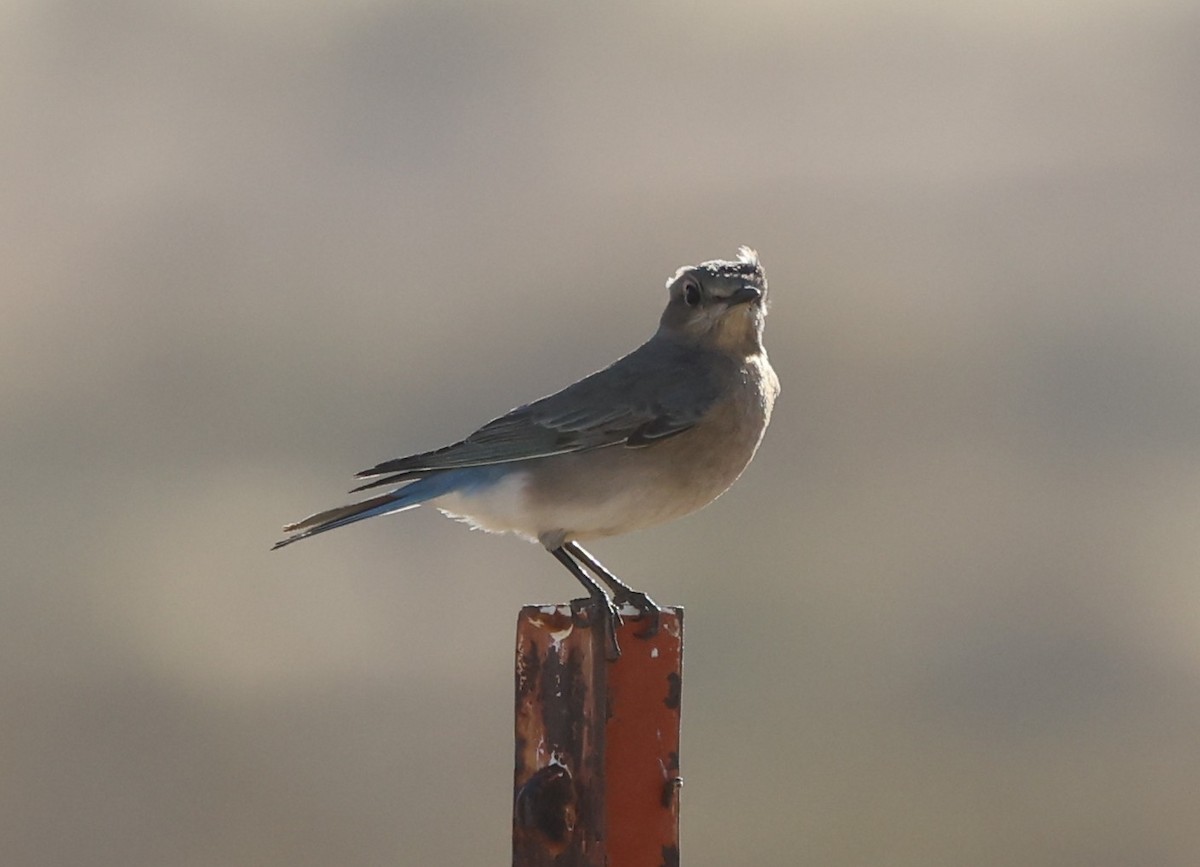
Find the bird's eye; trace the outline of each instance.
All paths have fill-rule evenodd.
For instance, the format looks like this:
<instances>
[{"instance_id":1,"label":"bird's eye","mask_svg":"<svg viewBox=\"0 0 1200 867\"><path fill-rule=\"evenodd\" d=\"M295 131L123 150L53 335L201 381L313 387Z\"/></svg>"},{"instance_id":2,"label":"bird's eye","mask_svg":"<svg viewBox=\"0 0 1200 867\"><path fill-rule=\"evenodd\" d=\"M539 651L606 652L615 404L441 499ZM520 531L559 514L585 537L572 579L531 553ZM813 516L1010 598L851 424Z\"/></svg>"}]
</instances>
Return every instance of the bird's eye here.
<instances>
[{"instance_id":1,"label":"bird's eye","mask_svg":"<svg viewBox=\"0 0 1200 867\"><path fill-rule=\"evenodd\" d=\"M699 304L701 296L700 289L696 283L690 281L685 284L683 291L683 298L686 305L693 308Z\"/></svg>"}]
</instances>

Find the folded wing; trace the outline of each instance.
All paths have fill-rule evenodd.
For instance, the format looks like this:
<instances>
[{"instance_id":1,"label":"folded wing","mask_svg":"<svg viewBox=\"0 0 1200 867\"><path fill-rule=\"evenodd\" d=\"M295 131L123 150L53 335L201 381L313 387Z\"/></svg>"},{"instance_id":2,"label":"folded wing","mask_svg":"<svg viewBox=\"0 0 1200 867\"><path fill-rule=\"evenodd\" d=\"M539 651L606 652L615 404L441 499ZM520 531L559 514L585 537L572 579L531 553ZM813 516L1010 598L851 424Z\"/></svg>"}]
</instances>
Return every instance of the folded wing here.
<instances>
[{"instance_id":1,"label":"folded wing","mask_svg":"<svg viewBox=\"0 0 1200 867\"><path fill-rule=\"evenodd\" d=\"M710 410L719 392L714 365L698 363L697 350L652 341L629 355L561 391L513 410L485 425L464 440L436 450L384 462L357 474L358 478L378 478L354 490L359 490L419 478L446 469L504 463L613 446L644 447L688 430Z\"/></svg>"}]
</instances>

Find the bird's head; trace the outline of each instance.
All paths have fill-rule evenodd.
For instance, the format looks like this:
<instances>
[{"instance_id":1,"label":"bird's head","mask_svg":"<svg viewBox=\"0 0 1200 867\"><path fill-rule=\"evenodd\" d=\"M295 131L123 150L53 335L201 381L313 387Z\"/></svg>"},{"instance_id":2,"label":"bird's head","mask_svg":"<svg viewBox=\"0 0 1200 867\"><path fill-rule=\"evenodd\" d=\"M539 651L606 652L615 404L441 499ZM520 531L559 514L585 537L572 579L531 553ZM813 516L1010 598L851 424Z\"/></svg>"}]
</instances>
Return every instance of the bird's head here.
<instances>
[{"instance_id":1,"label":"bird's head","mask_svg":"<svg viewBox=\"0 0 1200 867\"><path fill-rule=\"evenodd\" d=\"M744 246L739 248L736 261L715 260L679 269L667 283L670 299L660 321L660 333L736 354L748 355L761 350L768 289L765 274L754 250Z\"/></svg>"}]
</instances>

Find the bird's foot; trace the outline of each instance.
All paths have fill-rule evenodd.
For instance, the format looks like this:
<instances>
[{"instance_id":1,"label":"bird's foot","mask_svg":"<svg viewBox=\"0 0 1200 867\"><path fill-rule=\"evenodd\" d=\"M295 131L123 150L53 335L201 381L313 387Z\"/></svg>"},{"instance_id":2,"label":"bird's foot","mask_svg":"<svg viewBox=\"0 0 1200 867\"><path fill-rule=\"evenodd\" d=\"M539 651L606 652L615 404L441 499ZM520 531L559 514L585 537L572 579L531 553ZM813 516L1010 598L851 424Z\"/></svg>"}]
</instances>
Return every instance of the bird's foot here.
<instances>
[{"instance_id":1,"label":"bird's foot","mask_svg":"<svg viewBox=\"0 0 1200 867\"><path fill-rule=\"evenodd\" d=\"M645 627L635 633L635 638L648 639L653 637L658 633L660 625L661 611L660 607L645 593L626 588L615 592L613 598L614 603L618 605L628 604L638 609L639 613L636 619L647 621Z\"/></svg>"},{"instance_id":2,"label":"bird's foot","mask_svg":"<svg viewBox=\"0 0 1200 867\"><path fill-rule=\"evenodd\" d=\"M598 626L604 630L605 658L612 663L620 658L621 653L616 633L622 621L617 605L604 594L598 597L590 597L575 599L570 602L573 615L586 627L594 627Z\"/></svg>"}]
</instances>

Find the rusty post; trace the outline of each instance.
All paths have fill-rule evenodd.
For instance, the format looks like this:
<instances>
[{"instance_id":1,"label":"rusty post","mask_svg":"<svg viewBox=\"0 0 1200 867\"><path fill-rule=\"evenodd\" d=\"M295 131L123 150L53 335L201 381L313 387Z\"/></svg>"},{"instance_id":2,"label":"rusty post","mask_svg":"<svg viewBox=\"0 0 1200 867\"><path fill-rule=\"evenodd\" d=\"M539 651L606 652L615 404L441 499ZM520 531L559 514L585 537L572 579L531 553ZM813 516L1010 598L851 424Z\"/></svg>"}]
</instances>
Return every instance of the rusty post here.
<instances>
[{"instance_id":1,"label":"rusty post","mask_svg":"<svg viewBox=\"0 0 1200 867\"><path fill-rule=\"evenodd\" d=\"M617 635L623 655L615 662L606 662L603 630L588 628L570 606L524 606L518 618L516 657L516 738L512 865L521 867L678 867L680 693L682 670L682 608L663 609L659 633L648 640L634 636L645 625L635 620L631 608Z\"/></svg>"}]
</instances>

